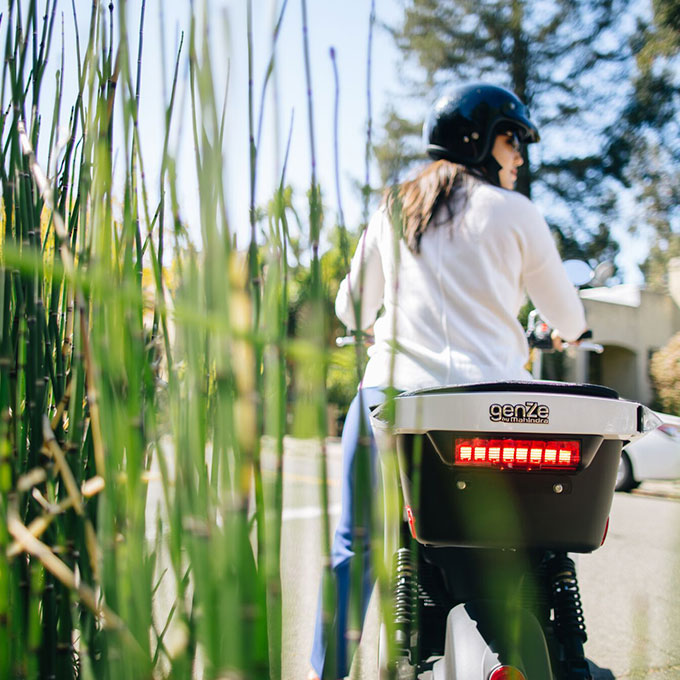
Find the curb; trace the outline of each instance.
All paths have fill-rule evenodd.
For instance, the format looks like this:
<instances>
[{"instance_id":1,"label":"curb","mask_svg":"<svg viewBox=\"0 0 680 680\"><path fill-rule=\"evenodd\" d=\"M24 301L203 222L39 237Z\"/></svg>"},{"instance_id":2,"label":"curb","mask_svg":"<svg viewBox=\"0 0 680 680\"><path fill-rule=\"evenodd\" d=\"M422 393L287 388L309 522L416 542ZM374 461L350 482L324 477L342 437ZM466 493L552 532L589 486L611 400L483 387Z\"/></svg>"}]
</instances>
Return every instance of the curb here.
<instances>
[{"instance_id":1,"label":"curb","mask_svg":"<svg viewBox=\"0 0 680 680\"><path fill-rule=\"evenodd\" d=\"M643 482L640 487L632 490L631 495L641 496L661 498L680 501L680 484L675 481L657 481L653 482Z\"/></svg>"}]
</instances>

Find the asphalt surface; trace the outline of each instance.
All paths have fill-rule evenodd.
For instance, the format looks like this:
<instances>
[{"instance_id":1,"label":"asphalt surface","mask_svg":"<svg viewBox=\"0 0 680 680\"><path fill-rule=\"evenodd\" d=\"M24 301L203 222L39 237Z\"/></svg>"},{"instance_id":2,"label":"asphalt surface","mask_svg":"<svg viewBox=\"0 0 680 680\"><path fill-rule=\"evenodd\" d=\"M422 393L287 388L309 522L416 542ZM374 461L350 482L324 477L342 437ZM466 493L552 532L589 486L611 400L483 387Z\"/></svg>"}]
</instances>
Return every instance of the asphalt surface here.
<instances>
[{"instance_id":1,"label":"asphalt surface","mask_svg":"<svg viewBox=\"0 0 680 680\"><path fill-rule=\"evenodd\" d=\"M632 679L668 680L680 678L680 507L680 482L648 482L630 494L616 493L613 502L609 533L604 546L593 554L577 556L577 564L589 639L585 647L597 679ZM308 658L312 640L317 597L322 566L321 559L324 532L320 507L319 445L289 439L284 467L284 524L282 564L284 591L284 642L283 677L287 680L305 679L309 667ZM378 620L376 603L372 600L359 651L350 675L353 680L377 679L376 650ZM329 476L329 504L332 524L336 521L339 508L341 461L338 441L329 441L325 449Z\"/></svg>"},{"instance_id":2,"label":"asphalt surface","mask_svg":"<svg viewBox=\"0 0 680 680\"><path fill-rule=\"evenodd\" d=\"M581 557L578 566L589 639L586 647L587 655L601 666L609 668L615 678L648 678L668 680L680 678L680 525L680 496L674 483L646 483L634 494L615 494L612 510L609 534L604 546L593 554Z\"/></svg>"}]
</instances>

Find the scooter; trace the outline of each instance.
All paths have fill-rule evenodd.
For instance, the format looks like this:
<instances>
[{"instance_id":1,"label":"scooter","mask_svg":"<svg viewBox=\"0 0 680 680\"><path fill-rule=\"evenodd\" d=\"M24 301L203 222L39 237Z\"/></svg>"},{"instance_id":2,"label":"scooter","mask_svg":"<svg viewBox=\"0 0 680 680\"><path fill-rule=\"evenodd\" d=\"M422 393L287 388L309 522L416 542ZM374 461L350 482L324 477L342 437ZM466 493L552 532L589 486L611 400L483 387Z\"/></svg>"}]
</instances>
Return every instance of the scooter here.
<instances>
[{"instance_id":1,"label":"scooter","mask_svg":"<svg viewBox=\"0 0 680 680\"><path fill-rule=\"evenodd\" d=\"M392 625L382 625L380 648L382 673L392 664L390 677L426 680L585 680L592 677L583 649L587 638L574 561L569 553L591 553L604 543L622 446L658 426L659 420L646 406L621 399L614 390L598 385L545 382L496 382L433 388L401 394L373 410L371 418L382 465L386 507L385 552L392 557L394 609Z\"/></svg>"}]
</instances>

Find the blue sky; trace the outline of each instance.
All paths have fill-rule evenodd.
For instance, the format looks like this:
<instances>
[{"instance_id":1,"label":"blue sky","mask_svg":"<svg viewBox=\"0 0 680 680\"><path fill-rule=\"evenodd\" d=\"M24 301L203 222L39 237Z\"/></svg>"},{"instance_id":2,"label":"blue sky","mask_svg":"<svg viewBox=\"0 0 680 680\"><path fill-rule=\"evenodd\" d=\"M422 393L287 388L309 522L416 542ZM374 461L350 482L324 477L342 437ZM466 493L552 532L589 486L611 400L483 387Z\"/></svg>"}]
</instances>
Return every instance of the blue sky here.
<instances>
[{"instance_id":1,"label":"blue sky","mask_svg":"<svg viewBox=\"0 0 680 680\"><path fill-rule=\"evenodd\" d=\"M352 181L363 181L365 173L365 148L368 113L367 68L370 0L347 0L337 3L320 0L308 0L307 4L317 177L322 189L329 219L334 218L337 208L335 184L333 139L334 131L335 85L330 49L335 49L339 84L339 159L342 203L348 227L357 227L361 218L361 204ZM293 124L287 179L294 185L301 201L310 184L311 160L300 0L289 0L277 46L277 103L271 97L265 105L264 138L260 153L258 198L264 202L269 198L280 174L273 143L276 129L279 135L280 161L292 116ZM229 182L233 220L240 225L248 216L239 198L247 194L246 174L238 169L247 167L247 68L242 57L245 53L245 1L235 0L222 5L228 10L231 37L231 80L228 113L233 123L229 140ZM379 22L396 23L401 13L397 0L376 0L376 23L373 34L371 103L374 129L377 127L390 97L399 91L397 54L390 37L379 26ZM268 1L254 2L254 29L257 106L271 43L271 10ZM376 169L371 167L371 180L374 185L379 182Z\"/></svg>"}]
</instances>

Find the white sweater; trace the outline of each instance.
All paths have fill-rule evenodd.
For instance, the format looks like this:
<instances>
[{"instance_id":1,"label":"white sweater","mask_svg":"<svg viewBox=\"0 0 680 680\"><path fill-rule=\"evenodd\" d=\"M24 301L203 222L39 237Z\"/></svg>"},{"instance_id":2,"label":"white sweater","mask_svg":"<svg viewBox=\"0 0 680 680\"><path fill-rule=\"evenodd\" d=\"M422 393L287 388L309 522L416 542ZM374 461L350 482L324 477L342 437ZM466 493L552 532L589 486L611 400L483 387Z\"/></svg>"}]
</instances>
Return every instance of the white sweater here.
<instances>
[{"instance_id":1,"label":"white sweater","mask_svg":"<svg viewBox=\"0 0 680 680\"><path fill-rule=\"evenodd\" d=\"M395 239L393 226L384 208L377 210L362 236L352 260L350 271L340 286L336 301L336 315L350 330L365 329L374 324L375 344L368 349L369 359L361 386L380 387L391 385L401 390L448 384L495 380L531 379L524 366L528 358L528 346L517 316L526 291L547 322L566 340L575 340L586 328L583 306L565 271L545 220L527 197L473 179L457 191L451 203L453 220L447 206L443 206L421 238L419 254L412 253L401 238ZM361 323L357 323L352 299L361 302ZM390 368L393 345L396 349L393 373ZM385 311L375 320L382 307Z\"/></svg>"}]
</instances>

